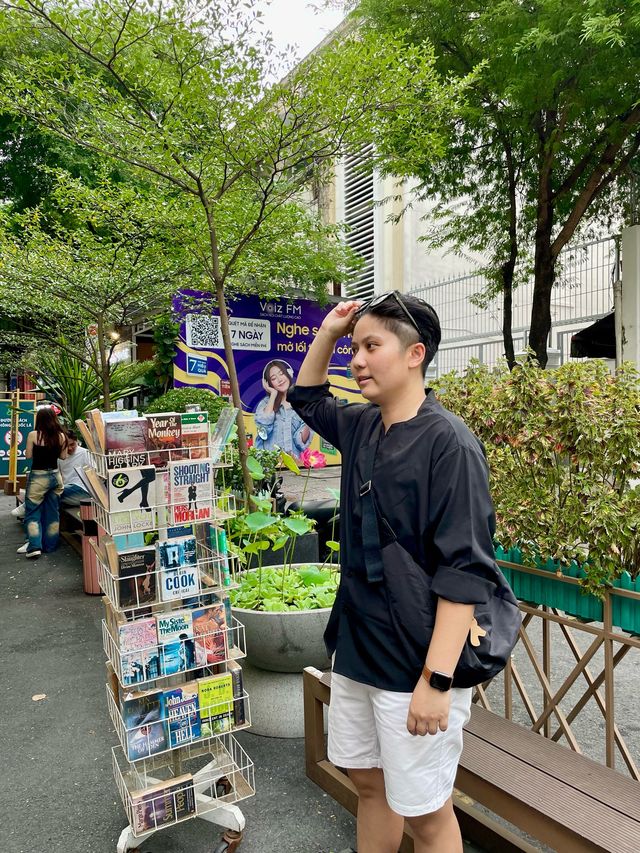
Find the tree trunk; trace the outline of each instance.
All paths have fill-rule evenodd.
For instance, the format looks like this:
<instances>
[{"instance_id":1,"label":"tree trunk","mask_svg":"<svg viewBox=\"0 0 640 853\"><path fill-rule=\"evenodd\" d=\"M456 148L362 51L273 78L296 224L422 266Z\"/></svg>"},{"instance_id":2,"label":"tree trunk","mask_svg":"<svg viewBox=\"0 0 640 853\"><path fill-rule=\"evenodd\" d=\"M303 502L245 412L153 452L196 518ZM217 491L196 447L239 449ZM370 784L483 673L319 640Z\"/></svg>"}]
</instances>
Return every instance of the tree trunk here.
<instances>
[{"instance_id":1,"label":"tree trunk","mask_svg":"<svg viewBox=\"0 0 640 853\"><path fill-rule=\"evenodd\" d=\"M518 251L516 179L514 159L510 142L507 140L503 142L507 168L509 204L509 257L501 268L503 295L503 338L505 355L510 371L515 365L515 357L512 333L512 317L513 283Z\"/></svg>"},{"instance_id":2,"label":"tree trunk","mask_svg":"<svg viewBox=\"0 0 640 853\"><path fill-rule=\"evenodd\" d=\"M103 403L103 411L107 412L111 411L110 398L110 370L109 359L107 355L104 340L105 331L103 322L101 317L98 317L97 326L97 340L99 369L99 375L102 383Z\"/></svg>"},{"instance_id":3,"label":"tree trunk","mask_svg":"<svg viewBox=\"0 0 640 853\"><path fill-rule=\"evenodd\" d=\"M529 343L541 367L546 367L547 361L547 344L551 326L551 314L550 305L555 273L555 264L551 249L551 228L546 235L536 235L536 248L534 266L534 289L531 316Z\"/></svg>"},{"instance_id":4,"label":"tree trunk","mask_svg":"<svg viewBox=\"0 0 640 853\"><path fill-rule=\"evenodd\" d=\"M534 284L529 339L529 343L541 368L545 368L547 363L547 344L551 326L551 314L550 305L555 269L555 260L552 250L552 239L554 210L552 196L551 176L553 159L553 151L549 149L551 133L549 128L555 126L555 114L546 116L548 126L544 127L541 119L540 138L541 142L535 239Z\"/></svg>"},{"instance_id":5,"label":"tree trunk","mask_svg":"<svg viewBox=\"0 0 640 853\"><path fill-rule=\"evenodd\" d=\"M512 333L512 312L513 290L513 280L515 264L515 256L502 266L503 310L503 336L504 350L509 370L512 370L515 365L515 356Z\"/></svg>"},{"instance_id":6,"label":"tree trunk","mask_svg":"<svg viewBox=\"0 0 640 853\"><path fill-rule=\"evenodd\" d=\"M216 284L216 295L220 314L221 328L224 346L226 363L229 374L233 403L238 410L237 420L238 436L238 446L245 490L249 500L253 494L253 482L247 466L248 451L243 413L239 385L232 346L228 314L223 285Z\"/></svg>"}]
</instances>

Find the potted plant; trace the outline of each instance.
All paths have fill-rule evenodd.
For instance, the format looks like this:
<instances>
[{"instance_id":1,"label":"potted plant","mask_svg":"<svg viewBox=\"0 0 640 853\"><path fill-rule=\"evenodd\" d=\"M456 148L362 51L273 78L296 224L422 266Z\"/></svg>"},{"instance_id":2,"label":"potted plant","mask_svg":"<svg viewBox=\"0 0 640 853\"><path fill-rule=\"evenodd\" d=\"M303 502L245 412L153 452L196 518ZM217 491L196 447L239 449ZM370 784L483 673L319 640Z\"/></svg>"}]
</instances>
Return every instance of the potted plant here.
<instances>
[{"instance_id":1,"label":"potted plant","mask_svg":"<svg viewBox=\"0 0 640 853\"><path fill-rule=\"evenodd\" d=\"M568 363L553 371L543 371L530 361L519 363L510 373L505 366L492 370L476 363L463 376L448 374L436 382L436 392L449 409L458 414L484 443L491 472L491 485L497 520L497 557L513 564L532 565L549 575L532 575L513 568L508 572L515 593L523 600L559 608L585 619L602 619L602 599L605 589L640 589L638 578L640 495L637 479L640 475L640 378L635 367L626 364L612 376L604 362L592 360L581 363ZM640 626L637 602L630 600L614 607L615 625L636 632ZM562 583L560 576L578 577L580 586Z\"/></svg>"},{"instance_id":2,"label":"potted plant","mask_svg":"<svg viewBox=\"0 0 640 853\"><path fill-rule=\"evenodd\" d=\"M328 667L329 663L322 638L335 597L339 579L338 567L328 560L321 564L297 564L293 562L297 540L312 530L314 523L299 510L288 516L273 512L270 499L253 499L251 512L246 505L237 513L230 526L230 546L242 565L250 567L239 573L239 587L230 592L234 614L245 627L248 662L261 668L279 672L300 672L305 666ZM310 471L325 464L323 455L313 451L306 452L301 459L308 472L302 497L303 502ZM263 556L267 551L282 552L281 564L277 566L263 566ZM292 457L281 452L281 463L295 473L300 475L300 468ZM257 479L263 478L263 471L257 460L250 459L251 476ZM339 551L339 544L332 540L328 543L329 554Z\"/></svg>"}]
</instances>

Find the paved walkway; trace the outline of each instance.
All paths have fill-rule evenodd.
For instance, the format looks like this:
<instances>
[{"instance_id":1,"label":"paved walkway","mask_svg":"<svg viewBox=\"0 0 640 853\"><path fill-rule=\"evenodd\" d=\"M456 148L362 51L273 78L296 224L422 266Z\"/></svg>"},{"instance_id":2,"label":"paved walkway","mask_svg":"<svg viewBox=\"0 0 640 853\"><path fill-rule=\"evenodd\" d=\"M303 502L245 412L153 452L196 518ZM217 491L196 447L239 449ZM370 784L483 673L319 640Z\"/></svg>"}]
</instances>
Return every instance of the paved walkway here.
<instances>
[{"instance_id":1,"label":"paved walkway","mask_svg":"<svg viewBox=\"0 0 640 853\"><path fill-rule=\"evenodd\" d=\"M2 585L0 600L0 666L3 696L0 723L3 763L0 787L1 853L115 853L119 835L126 822L111 771L111 749L117 742L106 708L104 657L101 640L102 605L99 597L83 595L80 559L65 543L56 553L31 562L14 552L22 540L21 528L9 514L14 499L0 496L0 545ZM339 853L355 843L354 819L304 776L304 741L263 738L244 732L239 739L255 762L257 795L241 805L248 822L241 853ZM219 836L219 829L196 819L157 834L142 846L143 853L212 853Z\"/></svg>"}]
</instances>

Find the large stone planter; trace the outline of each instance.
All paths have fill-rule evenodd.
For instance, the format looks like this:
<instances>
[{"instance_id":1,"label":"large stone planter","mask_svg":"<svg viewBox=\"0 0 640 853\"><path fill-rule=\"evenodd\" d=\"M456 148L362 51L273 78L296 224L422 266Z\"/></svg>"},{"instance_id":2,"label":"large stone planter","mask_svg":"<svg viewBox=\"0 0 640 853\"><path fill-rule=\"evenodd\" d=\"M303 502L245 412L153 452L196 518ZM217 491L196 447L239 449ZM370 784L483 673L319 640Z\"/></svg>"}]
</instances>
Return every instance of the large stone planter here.
<instances>
[{"instance_id":1,"label":"large stone planter","mask_svg":"<svg viewBox=\"0 0 640 853\"><path fill-rule=\"evenodd\" d=\"M323 640L323 636L331 610L330 608L306 611L277 613L255 611L239 608L232 608L233 616L245 626L245 632L247 659L250 664L261 669L278 672L301 672L307 666L314 666L319 669L326 669L330 667Z\"/></svg>"}]
</instances>

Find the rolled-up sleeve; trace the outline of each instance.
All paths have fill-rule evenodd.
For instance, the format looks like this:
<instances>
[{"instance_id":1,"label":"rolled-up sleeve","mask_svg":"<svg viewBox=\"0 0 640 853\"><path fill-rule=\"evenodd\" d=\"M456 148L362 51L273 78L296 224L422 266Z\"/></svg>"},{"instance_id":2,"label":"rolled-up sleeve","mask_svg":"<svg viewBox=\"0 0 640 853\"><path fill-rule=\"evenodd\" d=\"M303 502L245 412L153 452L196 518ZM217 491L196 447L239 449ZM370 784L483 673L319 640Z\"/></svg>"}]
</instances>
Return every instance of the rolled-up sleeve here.
<instances>
[{"instance_id":1,"label":"rolled-up sleeve","mask_svg":"<svg viewBox=\"0 0 640 853\"><path fill-rule=\"evenodd\" d=\"M431 478L429 523L437 564L431 587L433 594L453 602L468 604L483 604L491 597L496 587L496 567L493 545L493 535L495 528L495 517L489 490L487 465L480 448L458 446L441 458L433 469Z\"/></svg>"},{"instance_id":2,"label":"rolled-up sleeve","mask_svg":"<svg viewBox=\"0 0 640 853\"><path fill-rule=\"evenodd\" d=\"M287 398L295 411L309 427L329 442L340 451L342 450L340 438L340 411L347 407L342 406L333 396L330 391L330 386L327 382L321 385L313 386L300 386L296 385L290 388L287 394Z\"/></svg>"}]
</instances>

